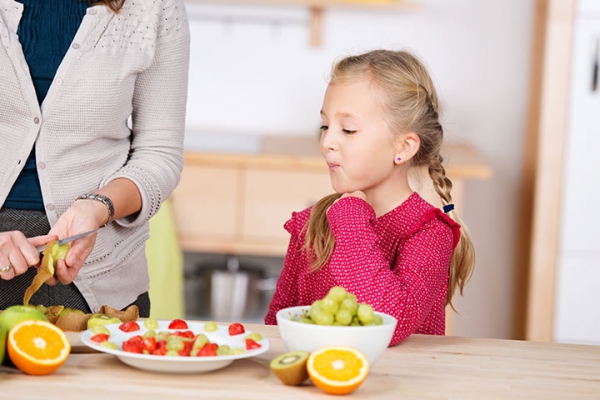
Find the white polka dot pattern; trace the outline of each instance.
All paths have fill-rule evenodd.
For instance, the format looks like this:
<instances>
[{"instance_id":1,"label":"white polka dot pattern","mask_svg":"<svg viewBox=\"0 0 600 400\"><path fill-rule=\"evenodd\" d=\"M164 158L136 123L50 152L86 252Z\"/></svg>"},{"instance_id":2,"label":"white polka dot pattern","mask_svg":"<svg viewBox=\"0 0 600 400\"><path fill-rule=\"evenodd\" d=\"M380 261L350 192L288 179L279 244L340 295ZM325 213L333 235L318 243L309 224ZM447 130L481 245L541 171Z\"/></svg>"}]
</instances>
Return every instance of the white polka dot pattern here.
<instances>
[{"instance_id":1,"label":"white polka dot pattern","mask_svg":"<svg viewBox=\"0 0 600 400\"><path fill-rule=\"evenodd\" d=\"M338 285L355 294L359 302L371 304L375 310L389 314L398 319L398 325L389 346L396 345L413 333L444 335L445 328L445 300L448 288L449 268L451 256L460 234L460 226L442 212L421 198L417 193L413 193L407 200L395 209L378 218L369 204L362 199L351 197L341 199L328 209L327 217L337 245L328 264L315 273L311 273L303 247L304 243L303 229L310 215L310 208L296 214L284 225L291 235L290 243L276 290L265 319L266 324L276 324L275 314L279 309L299 305L309 305L314 301L324 297L332 286Z\"/></svg>"}]
</instances>

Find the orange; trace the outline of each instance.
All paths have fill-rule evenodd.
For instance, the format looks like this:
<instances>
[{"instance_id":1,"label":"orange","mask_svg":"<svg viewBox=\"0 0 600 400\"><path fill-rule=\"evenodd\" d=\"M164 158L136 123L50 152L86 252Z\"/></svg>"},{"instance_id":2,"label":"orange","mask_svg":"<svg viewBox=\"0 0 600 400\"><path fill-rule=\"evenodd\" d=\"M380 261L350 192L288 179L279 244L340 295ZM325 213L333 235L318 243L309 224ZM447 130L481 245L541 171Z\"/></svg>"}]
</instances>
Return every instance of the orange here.
<instances>
[{"instance_id":1,"label":"orange","mask_svg":"<svg viewBox=\"0 0 600 400\"><path fill-rule=\"evenodd\" d=\"M311 379L314 384L325 392L331 394L347 394L352 392L358 388L367 377L369 370L369 364L368 360L360 351L349 347L336 346L322 348L311 353L307 362L307 369Z\"/></svg>"},{"instance_id":2,"label":"orange","mask_svg":"<svg viewBox=\"0 0 600 400\"><path fill-rule=\"evenodd\" d=\"M63 331L54 325L46 321L32 320L26 320L15 325L9 332L7 344L9 358L17 368L26 373L32 375L44 375L52 373L56 370L64 363L68 356L71 348L69 340Z\"/></svg>"}]
</instances>

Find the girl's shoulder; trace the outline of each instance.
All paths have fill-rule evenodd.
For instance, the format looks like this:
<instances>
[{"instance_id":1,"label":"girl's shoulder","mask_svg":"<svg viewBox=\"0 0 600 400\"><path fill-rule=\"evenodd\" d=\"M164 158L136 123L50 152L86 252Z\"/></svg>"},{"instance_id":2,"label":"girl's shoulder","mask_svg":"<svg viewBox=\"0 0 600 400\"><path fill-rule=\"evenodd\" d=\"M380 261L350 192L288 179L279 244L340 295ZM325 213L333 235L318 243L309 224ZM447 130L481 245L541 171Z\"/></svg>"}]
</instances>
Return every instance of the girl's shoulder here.
<instances>
[{"instance_id":1,"label":"girl's shoulder","mask_svg":"<svg viewBox=\"0 0 600 400\"><path fill-rule=\"evenodd\" d=\"M460 236L460 230L461 226L441 210L440 208L436 207L425 200L415 191L407 200L394 210L394 216L400 219L405 230L404 235L411 236L418 231L426 227L452 231L454 239L454 246L458 243Z\"/></svg>"},{"instance_id":2,"label":"girl's shoulder","mask_svg":"<svg viewBox=\"0 0 600 400\"><path fill-rule=\"evenodd\" d=\"M312 206L298 212L293 212L291 218L284 224L284 228L291 234L297 234L302 231L308 222L312 208Z\"/></svg>"}]
</instances>

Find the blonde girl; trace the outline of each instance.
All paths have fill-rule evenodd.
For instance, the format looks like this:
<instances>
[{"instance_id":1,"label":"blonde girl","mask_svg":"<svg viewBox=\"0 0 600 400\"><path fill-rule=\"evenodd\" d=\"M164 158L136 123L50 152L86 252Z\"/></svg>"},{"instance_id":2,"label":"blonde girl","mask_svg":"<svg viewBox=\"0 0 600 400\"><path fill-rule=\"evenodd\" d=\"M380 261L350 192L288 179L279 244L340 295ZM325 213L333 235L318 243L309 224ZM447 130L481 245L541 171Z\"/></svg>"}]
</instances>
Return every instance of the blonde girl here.
<instances>
[{"instance_id":1,"label":"blonde girl","mask_svg":"<svg viewBox=\"0 0 600 400\"><path fill-rule=\"evenodd\" d=\"M276 325L276 311L286 307L312 304L315 300L323 298L332 286L342 286L357 297L358 302L371 304L374 309L394 316L399 321L390 345L397 344L413 333L444 335L445 329L445 307L450 303L457 287L461 293L473 270L475 257L471 240L455 212L451 195L452 183L446 175L440 150L443 139L443 129L439 121L437 96L431 79L424 66L416 57L405 51L377 50L345 58L334 65L321 110L323 125L320 145L322 154L329 168L332 186L336 193L323 198L312 207L292 215L285 225L291 237L283 268L265 322ZM409 187L409 168L426 167L443 205L443 211L424 200Z\"/></svg>"}]
</instances>

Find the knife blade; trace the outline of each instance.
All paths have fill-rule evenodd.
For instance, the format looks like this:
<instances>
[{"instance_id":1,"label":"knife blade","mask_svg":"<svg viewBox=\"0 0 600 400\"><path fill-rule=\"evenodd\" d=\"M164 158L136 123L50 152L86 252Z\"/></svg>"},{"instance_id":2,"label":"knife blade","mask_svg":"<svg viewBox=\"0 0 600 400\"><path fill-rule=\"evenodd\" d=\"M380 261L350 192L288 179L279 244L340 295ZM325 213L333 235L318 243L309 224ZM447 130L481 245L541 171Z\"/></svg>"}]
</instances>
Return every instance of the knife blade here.
<instances>
[{"instance_id":1,"label":"knife blade","mask_svg":"<svg viewBox=\"0 0 600 400\"><path fill-rule=\"evenodd\" d=\"M69 243L73 241L97 232L97 231L102 228L98 228L93 230L92 230L78 234L61 239L57 242L59 246L60 245L67 243ZM47 245L40 245L42 246L37 246L36 249L40 252L44 250L45 249Z\"/></svg>"}]
</instances>

